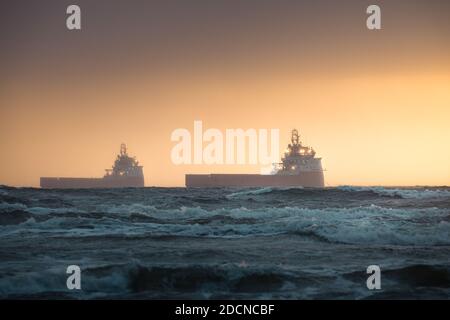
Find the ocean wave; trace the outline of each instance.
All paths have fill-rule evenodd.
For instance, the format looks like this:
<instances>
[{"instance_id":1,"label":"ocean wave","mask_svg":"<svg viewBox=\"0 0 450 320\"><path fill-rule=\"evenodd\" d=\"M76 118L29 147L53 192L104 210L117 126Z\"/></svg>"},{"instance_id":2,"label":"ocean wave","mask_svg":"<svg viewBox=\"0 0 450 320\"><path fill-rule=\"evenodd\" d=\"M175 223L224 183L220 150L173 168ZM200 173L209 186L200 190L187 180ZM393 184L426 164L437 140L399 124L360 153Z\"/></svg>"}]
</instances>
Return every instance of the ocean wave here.
<instances>
[{"instance_id":1,"label":"ocean wave","mask_svg":"<svg viewBox=\"0 0 450 320\"><path fill-rule=\"evenodd\" d=\"M450 288L450 267L448 266L417 265L411 265L409 266L405 266L400 268L383 271L383 274L387 277L391 277L397 279L401 284L413 287L427 287Z\"/></svg>"},{"instance_id":2,"label":"ocean wave","mask_svg":"<svg viewBox=\"0 0 450 320\"><path fill-rule=\"evenodd\" d=\"M448 216L444 210L396 209L384 208L372 205L373 206L344 209L311 209L287 208L282 210L293 211L293 216L288 216L280 220L288 232L305 235L310 235L323 240L334 243L376 245L404 245L423 246L450 245L450 223L443 220ZM433 219L427 219L429 214L433 212Z\"/></svg>"},{"instance_id":3,"label":"ocean wave","mask_svg":"<svg viewBox=\"0 0 450 320\"><path fill-rule=\"evenodd\" d=\"M0 214L6 212L8 212L20 210L25 210L28 208L25 204L21 203L13 203L1 202L0 205Z\"/></svg>"},{"instance_id":4,"label":"ocean wave","mask_svg":"<svg viewBox=\"0 0 450 320\"><path fill-rule=\"evenodd\" d=\"M411 264L413 265L390 266L382 269L383 281L387 283L390 282L394 282L396 287L404 286L412 288L416 287L427 288L433 287L436 288L450 288L450 265ZM359 272L351 272L343 275L344 278L351 280L360 282L364 281L366 274Z\"/></svg>"},{"instance_id":5,"label":"ocean wave","mask_svg":"<svg viewBox=\"0 0 450 320\"><path fill-rule=\"evenodd\" d=\"M63 214L72 213L85 213L87 211L71 207L60 207L56 208L46 207L30 206L23 203L10 203L2 202L0 205L0 214L5 213L16 211L26 212L37 215Z\"/></svg>"},{"instance_id":6,"label":"ocean wave","mask_svg":"<svg viewBox=\"0 0 450 320\"><path fill-rule=\"evenodd\" d=\"M0 298L7 298L56 298L64 299L77 298L102 298L106 297L147 298L221 299L236 298L294 299L335 298L334 292L339 292L350 298L369 298L374 294L365 290L358 290L365 282L367 275L364 270L342 271L334 273L324 273L277 265L263 266L246 262L197 264L193 263L148 265L134 259L126 263L116 264L106 264L86 263L82 269L83 279L82 284L83 290L76 293L65 288L65 271L61 265L41 272L27 271L0 278ZM373 298L394 297L416 297L422 292L431 296L446 297L450 284L450 267L446 265L412 264L383 268L383 291L376 294ZM440 289L445 291L435 291Z\"/></svg>"},{"instance_id":7,"label":"ocean wave","mask_svg":"<svg viewBox=\"0 0 450 320\"><path fill-rule=\"evenodd\" d=\"M27 272L0 279L0 297L5 298L24 297L52 297L69 298L73 297L98 298L116 295L134 297L144 294L147 298L153 295L160 298L169 297L182 297L186 294L191 298L195 297L200 298L229 297L238 295L255 294L261 298L266 294L268 298L275 294L284 294L286 283L313 284L315 276L302 272L294 273L278 269L250 266L244 263L166 265L147 266L134 261L124 264L112 264L87 266L83 268L83 292L73 293L65 288L65 272L60 268L56 268L42 272Z\"/></svg>"},{"instance_id":8,"label":"ocean wave","mask_svg":"<svg viewBox=\"0 0 450 320\"><path fill-rule=\"evenodd\" d=\"M11 210L13 211L1 212L0 215L0 226L7 225L15 225L23 223L29 220L29 219L33 219L32 214L21 210Z\"/></svg>"},{"instance_id":9,"label":"ocean wave","mask_svg":"<svg viewBox=\"0 0 450 320\"><path fill-rule=\"evenodd\" d=\"M398 197L406 199L421 199L444 198L450 198L450 191L443 189L428 189L424 188L416 189L398 188L376 187L365 187L345 186L337 187L337 189L347 192L372 192L379 195L383 196L394 197Z\"/></svg>"},{"instance_id":10,"label":"ocean wave","mask_svg":"<svg viewBox=\"0 0 450 320\"><path fill-rule=\"evenodd\" d=\"M145 265L135 261L127 264L90 268L83 273L90 278L91 288L86 289L91 292L93 287L98 289L99 284L106 286L105 277L117 291L119 287L129 295L135 297L143 294L147 297L154 295L160 298L169 297L184 297L208 299L213 298L225 298L241 296L265 298L269 298L279 295L288 295L288 290L298 293L300 287L311 286L324 277L310 273L299 271L294 272L280 267L263 267L247 263L243 261L239 263L222 263L200 264L191 263L177 264ZM111 285L106 291L112 291Z\"/></svg>"},{"instance_id":11,"label":"ocean wave","mask_svg":"<svg viewBox=\"0 0 450 320\"><path fill-rule=\"evenodd\" d=\"M27 212L38 215L40 215L61 214L61 215L69 213L86 213L86 211L75 208L68 208L64 207L58 208L38 207L31 207L26 209Z\"/></svg>"},{"instance_id":12,"label":"ocean wave","mask_svg":"<svg viewBox=\"0 0 450 320\"><path fill-rule=\"evenodd\" d=\"M288 273L278 270L250 267L245 264L227 264L225 265L198 265L164 266L144 267L146 266L135 266L128 271L128 287L132 292L151 291L161 291L174 290L180 292L204 292L217 291L240 292L260 292L265 290L271 292L281 290L286 281L294 281L293 276Z\"/></svg>"},{"instance_id":13,"label":"ocean wave","mask_svg":"<svg viewBox=\"0 0 450 320\"><path fill-rule=\"evenodd\" d=\"M299 186L297 187L268 187L253 189L254 188L247 189L240 191L233 192L225 196L229 200L233 199L250 198L253 196L261 196L273 194L284 194L288 195L290 194L294 195L301 194L308 194L320 192L324 193L327 189L310 188L306 188Z\"/></svg>"},{"instance_id":14,"label":"ocean wave","mask_svg":"<svg viewBox=\"0 0 450 320\"><path fill-rule=\"evenodd\" d=\"M286 200L290 196L300 199L307 199L312 196L317 197L327 197L331 196L336 198L336 200L350 198L354 195L359 197L364 195L369 198L383 197L405 199L415 199L419 200L432 199L450 199L450 190L445 188L401 188L379 187L367 187L345 186L331 187L319 189L315 188L291 187L269 187L254 189L247 189L230 193L225 198L229 200L262 199L274 199L270 196L281 196Z\"/></svg>"},{"instance_id":15,"label":"ocean wave","mask_svg":"<svg viewBox=\"0 0 450 320\"><path fill-rule=\"evenodd\" d=\"M111 208L110 212L121 213L117 216L107 213L99 214L95 218L91 216L83 217L77 215L68 217L58 214L50 219L25 222L20 226L4 226L4 228L15 228L9 232L3 231L2 236L9 235L13 232L28 232L53 234L59 237L107 237L111 236L134 237L194 237L217 238L233 238L259 236L297 235L334 243L376 245L400 245L429 246L450 245L450 225L448 211L436 208L418 209L393 209L372 205L363 207L314 209L295 207L273 208L245 208L205 210L199 207L185 207L177 209L157 209L151 206L140 206L124 213L123 209ZM148 219L129 219L136 214L137 208L148 211L140 213Z\"/></svg>"},{"instance_id":16,"label":"ocean wave","mask_svg":"<svg viewBox=\"0 0 450 320\"><path fill-rule=\"evenodd\" d=\"M227 195L226 198L234 198L244 196L253 195L257 195L269 193L270 193L277 189L276 188L270 187L264 187L266 188L255 189L245 190L237 192L233 192L233 193ZM290 188L282 188L284 189L279 189L282 190L287 190Z\"/></svg>"}]
</instances>

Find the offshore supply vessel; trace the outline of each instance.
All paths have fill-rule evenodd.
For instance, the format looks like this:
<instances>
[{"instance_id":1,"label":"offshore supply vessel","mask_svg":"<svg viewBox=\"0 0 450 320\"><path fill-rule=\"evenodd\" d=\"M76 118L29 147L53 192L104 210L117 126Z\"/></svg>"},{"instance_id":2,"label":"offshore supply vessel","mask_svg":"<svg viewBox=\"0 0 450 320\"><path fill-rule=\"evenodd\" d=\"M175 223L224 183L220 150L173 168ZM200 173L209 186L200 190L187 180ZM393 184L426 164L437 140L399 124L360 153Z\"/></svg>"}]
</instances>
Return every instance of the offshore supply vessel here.
<instances>
[{"instance_id":1,"label":"offshore supply vessel","mask_svg":"<svg viewBox=\"0 0 450 320\"><path fill-rule=\"evenodd\" d=\"M101 178L83 178L61 177L40 177L40 184L41 188L114 188L137 187L144 187L144 181L143 168L134 157L130 157L127 153L127 149L125 144L121 144L120 152L115 161L112 169L106 169L106 174Z\"/></svg>"},{"instance_id":2,"label":"offshore supply vessel","mask_svg":"<svg viewBox=\"0 0 450 320\"><path fill-rule=\"evenodd\" d=\"M281 160L281 163L276 163L273 174L268 175L254 174L186 174L185 179L186 187L262 187L266 186L271 187L293 187L297 186L308 187L315 187L320 188L324 187L324 176L321 162L321 158L315 158L316 153L313 148L302 145L298 131L295 128L291 133L291 143Z\"/></svg>"}]
</instances>

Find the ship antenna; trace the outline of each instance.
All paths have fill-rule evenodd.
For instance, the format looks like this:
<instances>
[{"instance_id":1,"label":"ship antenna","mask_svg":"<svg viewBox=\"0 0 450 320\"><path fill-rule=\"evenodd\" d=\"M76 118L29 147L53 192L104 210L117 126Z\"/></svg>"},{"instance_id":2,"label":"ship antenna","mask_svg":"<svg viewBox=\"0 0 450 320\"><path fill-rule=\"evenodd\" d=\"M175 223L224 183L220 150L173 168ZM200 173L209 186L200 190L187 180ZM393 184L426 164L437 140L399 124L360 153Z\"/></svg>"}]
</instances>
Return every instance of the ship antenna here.
<instances>
[{"instance_id":1,"label":"ship antenna","mask_svg":"<svg viewBox=\"0 0 450 320\"><path fill-rule=\"evenodd\" d=\"M120 147L120 155L122 156L127 155L127 151L126 144L122 143Z\"/></svg>"},{"instance_id":2,"label":"ship antenna","mask_svg":"<svg viewBox=\"0 0 450 320\"><path fill-rule=\"evenodd\" d=\"M297 145L299 144L299 135L297 129L293 129L291 133L291 140L292 144L296 146Z\"/></svg>"}]
</instances>

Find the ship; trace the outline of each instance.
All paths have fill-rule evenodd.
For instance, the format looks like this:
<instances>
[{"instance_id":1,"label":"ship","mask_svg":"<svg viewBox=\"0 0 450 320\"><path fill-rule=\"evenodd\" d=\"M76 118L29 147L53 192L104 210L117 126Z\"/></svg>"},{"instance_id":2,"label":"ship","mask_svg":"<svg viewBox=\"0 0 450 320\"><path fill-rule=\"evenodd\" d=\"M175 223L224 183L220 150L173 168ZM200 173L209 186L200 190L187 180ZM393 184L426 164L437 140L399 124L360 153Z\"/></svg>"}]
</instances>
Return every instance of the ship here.
<instances>
[{"instance_id":1,"label":"ship","mask_svg":"<svg viewBox=\"0 0 450 320\"><path fill-rule=\"evenodd\" d=\"M280 163L275 163L273 172L267 175L259 174L185 174L185 183L186 187L262 187L303 187L324 188L324 175L322 167L321 158L316 157L316 153L312 147L303 146L297 129L291 131L291 142L283 156Z\"/></svg>"},{"instance_id":2,"label":"ship","mask_svg":"<svg viewBox=\"0 0 450 320\"><path fill-rule=\"evenodd\" d=\"M87 178L65 177L40 177L40 184L41 188L56 188L61 189L88 188L116 188L139 187L144 187L144 179L143 168L136 159L135 157L130 157L127 152L127 148L125 144L121 144L119 153L111 169L106 169L106 172L104 176L100 178Z\"/></svg>"}]
</instances>

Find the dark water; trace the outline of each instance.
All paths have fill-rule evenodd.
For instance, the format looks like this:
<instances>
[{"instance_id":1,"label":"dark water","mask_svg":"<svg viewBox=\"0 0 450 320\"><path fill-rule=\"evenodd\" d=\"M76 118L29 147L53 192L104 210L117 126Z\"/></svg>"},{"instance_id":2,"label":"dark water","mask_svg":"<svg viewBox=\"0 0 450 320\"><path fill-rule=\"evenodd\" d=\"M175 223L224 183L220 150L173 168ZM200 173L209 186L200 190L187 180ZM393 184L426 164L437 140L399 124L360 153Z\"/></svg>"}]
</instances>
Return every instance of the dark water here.
<instances>
[{"instance_id":1,"label":"dark water","mask_svg":"<svg viewBox=\"0 0 450 320\"><path fill-rule=\"evenodd\" d=\"M372 188L344 187L321 189L210 189L158 188L99 190L60 190L20 189L0 187L0 298L225 298L248 299L261 298L290 299L437 298L448 299L450 295L450 187L410 188ZM79 265L82 271L82 290L74 292L66 288L66 267L73 264ZM381 291L369 291L366 286L366 267L374 264L381 267Z\"/></svg>"}]
</instances>

